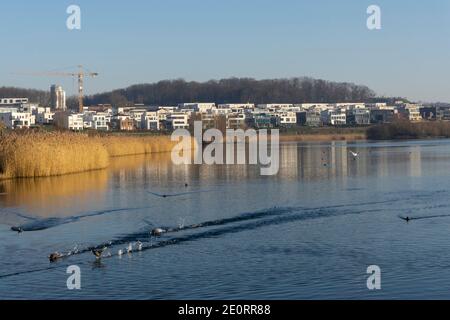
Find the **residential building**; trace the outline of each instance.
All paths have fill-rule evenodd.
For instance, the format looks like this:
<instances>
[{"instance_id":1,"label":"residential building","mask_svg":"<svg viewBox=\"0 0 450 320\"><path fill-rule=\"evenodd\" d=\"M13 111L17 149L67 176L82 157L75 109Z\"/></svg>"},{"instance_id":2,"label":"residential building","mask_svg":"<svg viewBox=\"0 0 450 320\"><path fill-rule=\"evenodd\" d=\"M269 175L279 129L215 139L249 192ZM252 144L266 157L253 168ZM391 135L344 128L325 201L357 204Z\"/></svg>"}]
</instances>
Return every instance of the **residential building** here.
<instances>
[{"instance_id":1,"label":"residential building","mask_svg":"<svg viewBox=\"0 0 450 320\"><path fill-rule=\"evenodd\" d=\"M248 127L252 127L258 129L265 129L278 127L280 124L280 118L267 113L259 112L261 113L256 113L251 115L246 118L246 124Z\"/></svg>"},{"instance_id":2,"label":"residential building","mask_svg":"<svg viewBox=\"0 0 450 320\"><path fill-rule=\"evenodd\" d=\"M68 111L62 111L60 112L56 112L54 115L54 123L57 127L69 130L76 131L82 131L84 128L84 123L83 114L81 113L72 114L67 112Z\"/></svg>"},{"instance_id":3,"label":"residential building","mask_svg":"<svg viewBox=\"0 0 450 320\"><path fill-rule=\"evenodd\" d=\"M165 127L170 130L184 129L188 129L189 127L189 116L187 113L181 112L175 112L168 115L165 121Z\"/></svg>"},{"instance_id":4,"label":"residential building","mask_svg":"<svg viewBox=\"0 0 450 320\"><path fill-rule=\"evenodd\" d=\"M52 85L50 89L50 92L51 106L53 110L64 111L67 109L66 104L66 94L61 85Z\"/></svg>"},{"instance_id":5,"label":"residential building","mask_svg":"<svg viewBox=\"0 0 450 320\"><path fill-rule=\"evenodd\" d=\"M287 110L292 108L295 106L292 104L259 104L258 103L257 108L263 110L270 112L277 112L281 110Z\"/></svg>"},{"instance_id":6,"label":"residential building","mask_svg":"<svg viewBox=\"0 0 450 320\"><path fill-rule=\"evenodd\" d=\"M399 112L402 117L414 122L415 121L421 121L422 117L420 112L420 108L421 106L415 104L403 103L405 104L400 104L397 108Z\"/></svg>"},{"instance_id":7,"label":"residential building","mask_svg":"<svg viewBox=\"0 0 450 320\"><path fill-rule=\"evenodd\" d=\"M9 112L0 112L0 122L6 127L10 129L21 129L28 128L31 126L35 125L35 116L30 113L26 112L23 112L11 111Z\"/></svg>"},{"instance_id":8,"label":"residential building","mask_svg":"<svg viewBox=\"0 0 450 320\"><path fill-rule=\"evenodd\" d=\"M286 127L291 127L296 125L297 123L297 117L296 112L282 112L277 114L277 115L280 119L280 125Z\"/></svg>"},{"instance_id":9,"label":"residential building","mask_svg":"<svg viewBox=\"0 0 450 320\"><path fill-rule=\"evenodd\" d=\"M150 111L152 112L147 112L142 115L142 119L141 121L142 125L142 129L146 130L155 131L159 131L160 129L160 122L158 114L158 111Z\"/></svg>"},{"instance_id":10,"label":"residential building","mask_svg":"<svg viewBox=\"0 0 450 320\"><path fill-rule=\"evenodd\" d=\"M389 123L393 121L397 114L397 111L392 107L390 108L384 107L380 109L373 109L370 111L371 123L379 124L380 123Z\"/></svg>"},{"instance_id":11,"label":"residential building","mask_svg":"<svg viewBox=\"0 0 450 320\"><path fill-rule=\"evenodd\" d=\"M349 124L362 125L369 125L371 120L370 115L370 110L361 108L362 109L357 108L359 109L354 109L350 111L351 117Z\"/></svg>"},{"instance_id":12,"label":"residential building","mask_svg":"<svg viewBox=\"0 0 450 320\"><path fill-rule=\"evenodd\" d=\"M450 120L450 107L437 107L436 110L436 119L439 120L443 120L447 121Z\"/></svg>"},{"instance_id":13,"label":"residential building","mask_svg":"<svg viewBox=\"0 0 450 320\"><path fill-rule=\"evenodd\" d=\"M347 118L346 113L344 109L336 109L334 110L325 110L321 112L321 120L324 124L334 126L346 125L347 123Z\"/></svg>"},{"instance_id":14,"label":"residential building","mask_svg":"<svg viewBox=\"0 0 450 320\"><path fill-rule=\"evenodd\" d=\"M317 127L322 125L321 117L321 113L317 111L307 111L305 117L305 125L313 127Z\"/></svg>"},{"instance_id":15,"label":"residential building","mask_svg":"<svg viewBox=\"0 0 450 320\"><path fill-rule=\"evenodd\" d=\"M147 111L147 109L140 108L138 109L131 109L129 112L130 117L135 123L135 127L139 129L141 129L143 126L142 121L143 117Z\"/></svg>"},{"instance_id":16,"label":"residential building","mask_svg":"<svg viewBox=\"0 0 450 320\"><path fill-rule=\"evenodd\" d=\"M21 105L29 102L28 98L0 98L0 107L6 107L10 106L11 107L15 107L19 108Z\"/></svg>"},{"instance_id":17,"label":"residential building","mask_svg":"<svg viewBox=\"0 0 450 320\"><path fill-rule=\"evenodd\" d=\"M181 110L190 110L193 112L198 112L202 113L210 111L216 107L216 104L214 103L183 103L178 105L178 109Z\"/></svg>"},{"instance_id":18,"label":"residential building","mask_svg":"<svg viewBox=\"0 0 450 320\"><path fill-rule=\"evenodd\" d=\"M50 111L48 111L40 112L36 113L36 123L40 125L48 125L53 123L55 113ZM48 109L50 109L49 107Z\"/></svg>"},{"instance_id":19,"label":"residential building","mask_svg":"<svg viewBox=\"0 0 450 320\"><path fill-rule=\"evenodd\" d=\"M242 113L232 113L227 115L227 128L230 129L240 129L245 127L246 125L246 115Z\"/></svg>"}]
</instances>

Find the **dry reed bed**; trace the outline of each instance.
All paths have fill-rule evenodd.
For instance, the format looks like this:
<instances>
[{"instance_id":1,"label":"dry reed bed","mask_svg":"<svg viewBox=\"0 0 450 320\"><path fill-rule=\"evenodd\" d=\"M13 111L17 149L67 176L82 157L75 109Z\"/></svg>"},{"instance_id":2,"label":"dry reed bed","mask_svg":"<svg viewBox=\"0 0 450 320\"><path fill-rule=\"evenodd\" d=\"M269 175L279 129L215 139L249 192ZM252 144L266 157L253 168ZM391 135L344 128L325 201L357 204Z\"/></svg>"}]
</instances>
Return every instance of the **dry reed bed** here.
<instances>
[{"instance_id":1,"label":"dry reed bed","mask_svg":"<svg viewBox=\"0 0 450 320\"><path fill-rule=\"evenodd\" d=\"M90 137L85 134L62 132L2 132L0 136L0 179L55 176L107 168L111 157L152 153L167 152L171 150L175 143L166 136L157 137L151 136L142 137L120 136L102 136Z\"/></svg>"}]
</instances>

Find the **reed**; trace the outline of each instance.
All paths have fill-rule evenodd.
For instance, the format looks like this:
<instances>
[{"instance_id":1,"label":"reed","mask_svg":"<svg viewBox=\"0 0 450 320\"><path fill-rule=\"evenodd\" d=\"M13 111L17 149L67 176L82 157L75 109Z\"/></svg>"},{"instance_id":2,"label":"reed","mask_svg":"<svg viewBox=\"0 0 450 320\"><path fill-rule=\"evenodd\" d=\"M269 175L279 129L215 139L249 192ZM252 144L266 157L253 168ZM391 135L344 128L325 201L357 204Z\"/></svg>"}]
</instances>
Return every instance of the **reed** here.
<instances>
[{"instance_id":1,"label":"reed","mask_svg":"<svg viewBox=\"0 0 450 320\"><path fill-rule=\"evenodd\" d=\"M87 135L57 132L46 133L40 132L13 132L0 134L0 178L45 177L94 170L108 167L109 162L109 158L105 149L98 141L90 140Z\"/></svg>"},{"instance_id":2,"label":"reed","mask_svg":"<svg viewBox=\"0 0 450 320\"><path fill-rule=\"evenodd\" d=\"M102 143L111 157L145 154L155 153L170 152L176 143L171 141L170 137L166 136L106 136L98 138Z\"/></svg>"},{"instance_id":3,"label":"reed","mask_svg":"<svg viewBox=\"0 0 450 320\"><path fill-rule=\"evenodd\" d=\"M112 157L165 152L169 152L175 144L168 136L115 136L111 135L91 137L85 134L65 132L50 132L21 131L17 132L0 132L0 179L55 176L107 168Z\"/></svg>"},{"instance_id":4,"label":"reed","mask_svg":"<svg viewBox=\"0 0 450 320\"><path fill-rule=\"evenodd\" d=\"M408 139L444 138L450 138L450 122L443 121L421 122L414 123L404 120L399 120L392 123L379 125L371 127L368 131L368 139L375 140Z\"/></svg>"}]
</instances>

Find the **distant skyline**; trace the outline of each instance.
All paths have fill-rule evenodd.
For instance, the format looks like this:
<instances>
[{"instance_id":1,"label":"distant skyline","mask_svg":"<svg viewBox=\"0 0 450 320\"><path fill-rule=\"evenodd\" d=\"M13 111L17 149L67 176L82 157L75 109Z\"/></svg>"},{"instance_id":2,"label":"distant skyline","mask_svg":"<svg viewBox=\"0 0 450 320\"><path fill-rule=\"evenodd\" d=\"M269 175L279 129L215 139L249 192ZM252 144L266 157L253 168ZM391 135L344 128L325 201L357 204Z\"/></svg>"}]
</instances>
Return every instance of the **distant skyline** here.
<instances>
[{"instance_id":1,"label":"distant skyline","mask_svg":"<svg viewBox=\"0 0 450 320\"><path fill-rule=\"evenodd\" d=\"M450 91L448 87L450 40L450 2L441 0L417 1L318 0L314 1L292 0L271 1L267 0L224 0L220 1L194 0L189 1L175 0L154 1L150 0L110 1L103 0L35 1L15 0L1 3L0 36L3 45L0 63L0 86L11 86L49 90L51 84L61 84L70 96L76 92L76 81L69 78L22 76L12 74L20 72L74 71L79 63L100 74L99 78L86 80L86 95L126 87L133 84L156 82L160 80L183 78L189 82L234 77L251 77L256 79L300 77L305 76L340 82L351 82L368 86L379 95L407 97L412 100L450 102ZM367 7L373 4L380 6L382 15L382 30L370 31L366 28ZM81 30L70 31L66 27L67 7L73 3L81 7Z\"/></svg>"}]
</instances>

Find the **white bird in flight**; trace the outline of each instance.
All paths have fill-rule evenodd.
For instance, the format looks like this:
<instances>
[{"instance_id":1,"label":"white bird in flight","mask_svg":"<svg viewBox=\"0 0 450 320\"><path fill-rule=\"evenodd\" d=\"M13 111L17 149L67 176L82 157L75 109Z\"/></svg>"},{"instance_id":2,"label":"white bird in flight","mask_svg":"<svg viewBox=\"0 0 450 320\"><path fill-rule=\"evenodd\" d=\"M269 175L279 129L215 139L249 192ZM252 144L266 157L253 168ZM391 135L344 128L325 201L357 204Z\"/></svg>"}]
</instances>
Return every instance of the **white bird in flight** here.
<instances>
[{"instance_id":1,"label":"white bird in flight","mask_svg":"<svg viewBox=\"0 0 450 320\"><path fill-rule=\"evenodd\" d=\"M351 151L348 152L354 157L356 158L360 155L358 153Z\"/></svg>"}]
</instances>

